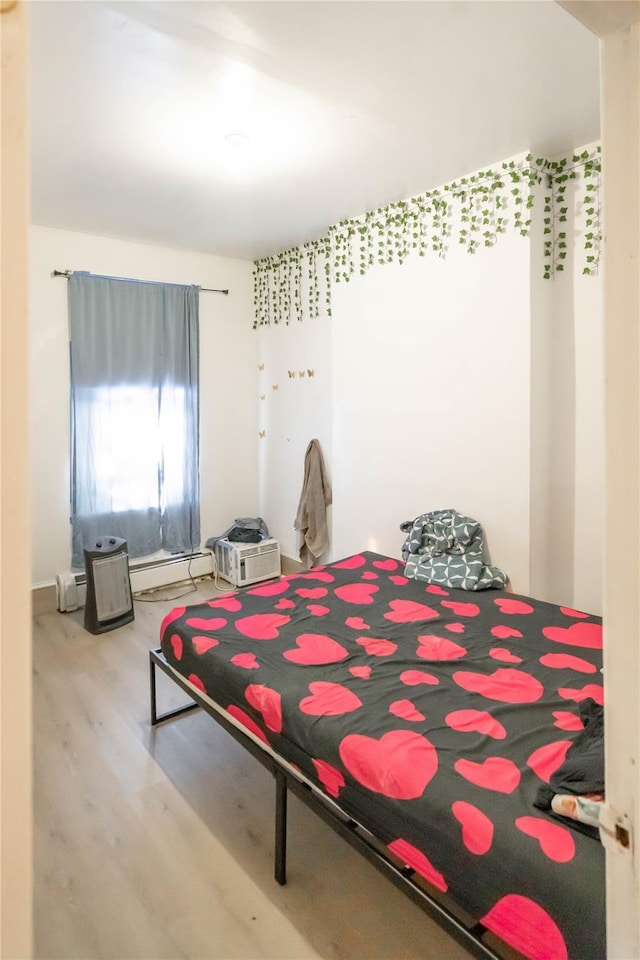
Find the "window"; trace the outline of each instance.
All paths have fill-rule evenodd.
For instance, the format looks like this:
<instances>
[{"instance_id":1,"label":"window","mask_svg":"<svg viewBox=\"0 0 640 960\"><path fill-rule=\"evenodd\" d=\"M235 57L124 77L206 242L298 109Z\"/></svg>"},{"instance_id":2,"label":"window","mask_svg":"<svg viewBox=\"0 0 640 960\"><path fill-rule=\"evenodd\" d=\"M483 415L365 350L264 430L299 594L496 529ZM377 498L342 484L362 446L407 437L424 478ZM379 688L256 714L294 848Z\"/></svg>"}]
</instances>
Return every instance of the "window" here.
<instances>
[{"instance_id":1,"label":"window","mask_svg":"<svg viewBox=\"0 0 640 960\"><path fill-rule=\"evenodd\" d=\"M71 441L72 567L83 567L83 549L102 535L126 538L130 556L139 557L165 550L172 553L193 551L200 543L198 453L198 287L148 283L75 273L70 276L69 301L71 337Z\"/></svg>"}]
</instances>

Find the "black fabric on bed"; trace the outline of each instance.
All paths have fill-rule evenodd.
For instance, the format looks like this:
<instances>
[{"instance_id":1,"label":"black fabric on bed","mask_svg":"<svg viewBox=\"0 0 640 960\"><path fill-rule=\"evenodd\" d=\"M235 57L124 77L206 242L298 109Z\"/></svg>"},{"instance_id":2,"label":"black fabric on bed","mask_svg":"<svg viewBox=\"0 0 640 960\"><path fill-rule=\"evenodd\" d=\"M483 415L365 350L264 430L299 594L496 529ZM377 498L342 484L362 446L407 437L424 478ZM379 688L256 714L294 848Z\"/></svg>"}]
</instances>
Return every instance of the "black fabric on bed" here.
<instances>
[{"instance_id":1,"label":"black fabric on bed","mask_svg":"<svg viewBox=\"0 0 640 960\"><path fill-rule=\"evenodd\" d=\"M578 710L588 697L602 704L601 620L587 614L498 590L472 594L406 579L401 561L368 551L324 567L253 587L206 603L173 610L162 623L161 647L170 664L278 754L296 766L347 813L377 836L397 856L530 960L601 960L605 957L604 854L601 844L535 807L537 791L559 770L583 725Z\"/></svg>"},{"instance_id":2,"label":"black fabric on bed","mask_svg":"<svg viewBox=\"0 0 640 960\"><path fill-rule=\"evenodd\" d=\"M549 811L551 816L592 837L599 838L598 828L556 814L551 811L552 798L557 794L583 795L604 793L605 785L604 744L604 713L603 706L588 698L579 703L579 715L584 727L573 742L567 753L566 761L551 775L549 784L543 784L539 787L535 802L537 808Z\"/></svg>"},{"instance_id":3,"label":"black fabric on bed","mask_svg":"<svg viewBox=\"0 0 640 960\"><path fill-rule=\"evenodd\" d=\"M604 792L605 786L604 747L604 711L602 706L590 698L579 703L579 713L584 729L579 733L568 752L566 760L550 779L550 785L556 793L570 793L575 795Z\"/></svg>"}]
</instances>

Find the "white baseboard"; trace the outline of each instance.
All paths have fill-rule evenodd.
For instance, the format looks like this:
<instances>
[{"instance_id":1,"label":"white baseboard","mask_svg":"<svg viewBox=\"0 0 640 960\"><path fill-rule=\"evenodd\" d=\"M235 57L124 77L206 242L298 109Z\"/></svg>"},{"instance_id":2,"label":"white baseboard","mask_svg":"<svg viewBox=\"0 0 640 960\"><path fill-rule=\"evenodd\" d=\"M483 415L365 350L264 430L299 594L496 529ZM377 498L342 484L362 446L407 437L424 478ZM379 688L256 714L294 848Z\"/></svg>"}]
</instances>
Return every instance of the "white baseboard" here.
<instances>
[{"instance_id":1,"label":"white baseboard","mask_svg":"<svg viewBox=\"0 0 640 960\"><path fill-rule=\"evenodd\" d=\"M208 552L200 552L188 557L171 557L135 564L130 564L129 569L132 594L136 595L148 591L176 584L188 580L212 575L212 554ZM57 609L62 611L76 609L84 606L86 599L86 574L63 574L60 579L71 580L72 591L75 595L72 605L66 606L60 583L57 592Z\"/></svg>"},{"instance_id":2,"label":"white baseboard","mask_svg":"<svg viewBox=\"0 0 640 960\"><path fill-rule=\"evenodd\" d=\"M298 557L293 557L288 554L281 554L281 571L283 575L285 575L302 572L305 569Z\"/></svg>"},{"instance_id":3,"label":"white baseboard","mask_svg":"<svg viewBox=\"0 0 640 960\"><path fill-rule=\"evenodd\" d=\"M134 594L167 586L189 579L189 559L179 558L169 558L162 560L130 567L131 586ZM32 588L32 607L34 616L59 611L59 600L55 581L34 584ZM194 579L212 575L212 554L207 551L193 555L190 572ZM285 554L282 558L282 575L303 572L305 568L298 558ZM83 608L86 598L86 582L83 574L76 574L78 606ZM228 589L234 589L231 584Z\"/></svg>"},{"instance_id":4,"label":"white baseboard","mask_svg":"<svg viewBox=\"0 0 640 960\"><path fill-rule=\"evenodd\" d=\"M130 567L131 588L134 594L153 589L177 583L191 578L195 578L212 575L212 553L197 553L190 558L175 558L150 566Z\"/></svg>"}]
</instances>

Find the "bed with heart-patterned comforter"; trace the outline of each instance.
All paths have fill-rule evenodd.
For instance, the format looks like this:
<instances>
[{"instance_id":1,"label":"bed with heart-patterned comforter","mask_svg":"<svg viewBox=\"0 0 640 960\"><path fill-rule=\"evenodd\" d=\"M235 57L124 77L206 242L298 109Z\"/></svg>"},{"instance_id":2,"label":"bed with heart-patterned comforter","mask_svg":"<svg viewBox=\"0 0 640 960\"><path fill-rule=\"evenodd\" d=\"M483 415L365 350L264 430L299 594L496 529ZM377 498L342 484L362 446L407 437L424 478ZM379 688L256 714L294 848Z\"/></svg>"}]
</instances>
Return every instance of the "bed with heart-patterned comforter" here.
<instances>
[{"instance_id":1,"label":"bed with heart-patterned comforter","mask_svg":"<svg viewBox=\"0 0 640 960\"><path fill-rule=\"evenodd\" d=\"M277 754L298 767L308 779L385 844L389 851L511 946L532 960L601 960L605 957L604 852L600 841L533 805L538 790L562 764L581 727L578 704L588 697L602 704L602 629L599 617L495 589L473 594L406 579L402 561L367 551L324 567L250 587L208 602L174 609L161 625L161 646L168 663Z\"/></svg>"}]
</instances>

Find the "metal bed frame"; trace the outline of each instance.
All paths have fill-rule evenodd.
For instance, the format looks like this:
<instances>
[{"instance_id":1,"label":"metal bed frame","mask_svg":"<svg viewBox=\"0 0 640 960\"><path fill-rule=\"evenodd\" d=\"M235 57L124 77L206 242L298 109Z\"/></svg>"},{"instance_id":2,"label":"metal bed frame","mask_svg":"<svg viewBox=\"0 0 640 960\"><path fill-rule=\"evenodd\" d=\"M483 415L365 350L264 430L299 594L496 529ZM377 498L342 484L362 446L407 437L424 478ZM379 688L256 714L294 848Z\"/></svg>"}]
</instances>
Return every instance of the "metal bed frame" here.
<instances>
[{"instance_id":1,"label":"metal bed frame","mask_svg":"<svg viewBox=\"0 0 640 960\"><path fill-rule=\"evenodd\" d=\"M215 709L209 700L200 694L196 688L172 668L159 647L150 651L150 722L153 727L163 722L200 708L213 718L273 774L275 782L274 876L279 885L286 884L287 800L289 791L295 795L415 902L433 919L437 922L472 955L480 960L504 960L504 954L497 952L481 938L488 932L482 924L467 925L419 884L419 879L412 868L395 864L369 831L342 811L339 806L294 773L293 769L273 753L267 750L230 720L222 708ZM157 707L156 672L157 667L192 699L183 706L159 714Z\"/></svg>"}]
</instances>

